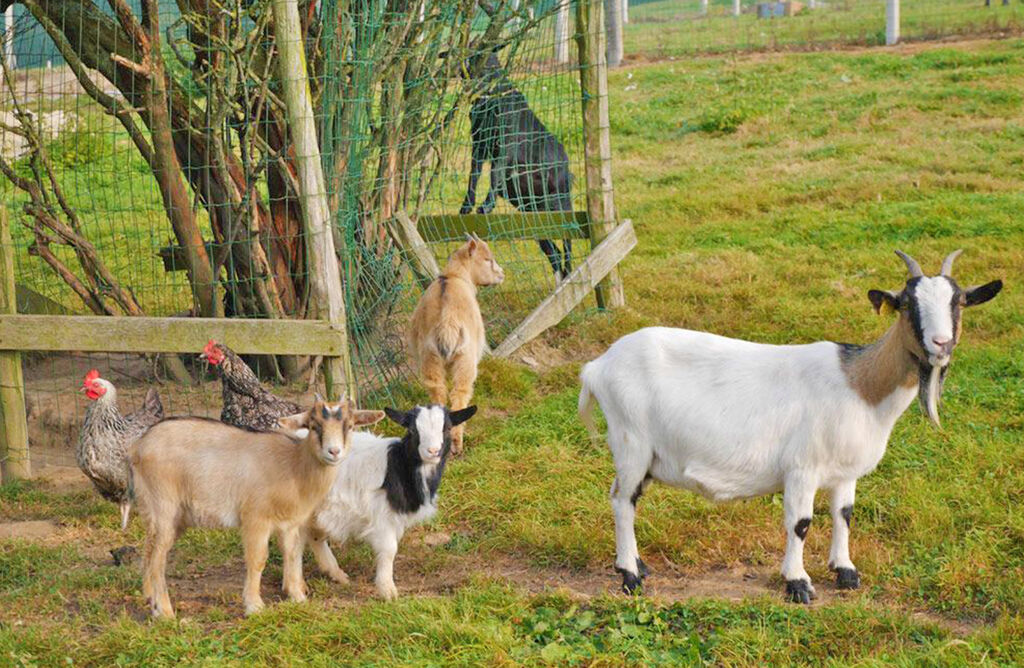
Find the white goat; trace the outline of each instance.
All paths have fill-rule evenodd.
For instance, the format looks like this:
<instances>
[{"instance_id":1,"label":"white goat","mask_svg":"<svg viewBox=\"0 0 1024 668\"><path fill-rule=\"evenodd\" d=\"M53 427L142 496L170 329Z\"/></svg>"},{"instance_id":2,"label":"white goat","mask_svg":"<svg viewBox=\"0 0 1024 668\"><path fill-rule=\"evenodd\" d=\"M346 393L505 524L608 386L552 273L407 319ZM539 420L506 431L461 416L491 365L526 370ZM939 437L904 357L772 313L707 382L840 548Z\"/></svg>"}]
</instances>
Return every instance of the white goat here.
<instances>
[{"instance_id":1,"label":"white goat","mask_svg":"<svg viewBox=\"0 0 1024 668\"><path fill-rule=\"evenodd\" d=\"M174 617L165 579L167 555L178 535L186 526L240 527L246 564L246 574L243 595L247 615L264 608L259 589L271 532L278 532L283 559L283 587L291 600L304 601L306 589L301 570L302 542L300 533L329 490L339 463L349 451L351 430L356 426L373 424L385 416L381 411L356 411L353 402L324 403L318 400L310 411L278 420L295 438L281 433L252 432L204 418L169 418L151 427L136 443L130 456L131 479L140 514L148 527L143 559L143 591L155 617Z\"/></svg>"},{"instance_id":2,"label":"white goat","mask_svg":"<svg viewBox=\"0 0 1024 668\"><path fill-rule=\"evenodd\" d=\"M651 327L621 338L581 371L580 417L597 438L591 413L595 397L609 424L607 438L617 472L610 494L616 527L616 566L627 592L634 591L648 571L639 556L634 530L635 504L651 479L691 490L717 501L758 496L784 490L784 523L788 541L781 570L790 600L807 603L816 595L803 565L803 544L810 525L816 489L830 489L833 529L829 566L836 571L838 588L858 588L860 578L849 556L848 536L857 479L873 470L883 456L892 427L917 394L929 417L938 425L937 401L944 375L960 335L961 308L987 302L1001 290L1001 280L963 291L949 275L958 250L945 259L939 277L925 277L916 261L898 251L911 276L899 293L871 290L868 295L877 312L884 307L900 312L898 320L877 343L865 346L827 342L783 346L752 343L702 332Z\"/></svg>"},{"instance_id":3,"label":"white goat","mask_svg":"<svg viewBox=\"0 0 1024 668\"><path fill-rule=\"evenodd\" d=\"M436 514L438 488L451 447L451 430L475 415L476 405L452 412L440 405L417 407L405 413L390 408L385 411L390 418L408 430L402 438L382 438L369 433L352 433L352 451L341 465L327 498L308 528L307 537L321 570L337 582L348 583L348 577L339 566L326 540L329 536L342 544L351 538L368 542L376 555L376 587L382 597L389 600L398 596L393 577L393 566L399 542L407 529L430 519Z\"/></svg>"}]
</instances>

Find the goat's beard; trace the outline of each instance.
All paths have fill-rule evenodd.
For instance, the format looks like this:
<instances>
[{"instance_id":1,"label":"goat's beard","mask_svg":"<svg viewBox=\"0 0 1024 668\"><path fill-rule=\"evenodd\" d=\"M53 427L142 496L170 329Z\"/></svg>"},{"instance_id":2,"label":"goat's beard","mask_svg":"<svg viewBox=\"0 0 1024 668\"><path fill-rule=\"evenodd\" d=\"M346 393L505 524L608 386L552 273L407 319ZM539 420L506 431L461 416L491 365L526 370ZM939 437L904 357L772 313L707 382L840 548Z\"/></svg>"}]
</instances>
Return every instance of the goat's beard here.
<instances>
[{"instance_id":1,"label":"goat's beard","mask_svg":"<svg viewBox=\"0 0 1024 668\"><path fill-rule=\"evenodd\" d=\"M919 363L919 386L918 397L921 408L926 415L937 427L941 427L938 411L938 404L941 396L945 375L949 365L943 366Z\"/></svg>"}]
</instances>

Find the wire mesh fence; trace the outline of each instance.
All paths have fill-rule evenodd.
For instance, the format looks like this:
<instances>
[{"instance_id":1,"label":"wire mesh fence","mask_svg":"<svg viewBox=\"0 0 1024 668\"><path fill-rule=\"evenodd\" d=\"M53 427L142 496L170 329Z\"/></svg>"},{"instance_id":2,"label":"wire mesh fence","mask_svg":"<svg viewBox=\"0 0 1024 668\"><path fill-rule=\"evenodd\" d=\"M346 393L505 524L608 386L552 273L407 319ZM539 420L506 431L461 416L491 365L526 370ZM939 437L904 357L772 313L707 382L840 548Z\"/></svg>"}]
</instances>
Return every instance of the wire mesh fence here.
<instances>
[{"instance_id":1,"label":"wire mesh fence","mask_svg":"<svg viewBox=\"0 0 1024 668\"><path fill-rule=\"evenodd\" d=\"M787 49L817 49L841 46L872 46L885 44L886 26L886 0L802 0L798 2L753 2L749 0L635 0L629 2L628 21L623 30L624 51L627 58L660 59L698 54ZM994 36L1020 33L1024 27L1024 4L1013 0L900 0L901 41L912 41L971 35Z\"/></svg>"},{"instance_id":2,"label":"wire mesh fence","mask_svg":"<svg viewBox=\"0 0 1024 668\"><path fill-rule=\"evenodd\" d=\"M7 9L0 91L0 188L12 219L19 312L57 314L296 318L315 317L292 138L281 94L269 7L265 2L26 0ZM403 337L421 287L408 250L397 243L390 227L396 215L410 215L441 266L470 230L481 230L507 274L504 285L480 293L491 345L496 344L555 287L556 276L530 219L462 217L473 161L470 110L479 99L503 100L514 92L538 121L534 127L492 120L490 143L554 141L564 152L547 162L517 163L523 193L490 183L494 155L484 156L474 209L488 203L487 192L501 191L492 213L585 210L580 78L571 7L552 0L537 2L324 0L299 3L312 99L346 297L355 377L364 402L404 401L418 392L410 377ZM78 393L83 375L93 367L116 385L123 413L139 407L147 387L157 380L167 413L218 416L220 386L194 356L68 353L25 356L30 438L37 463L72 464L75 438L87 401ZM295 398L311 393L313 360L278 355L245 358L276 393ZM579 224L571 217L539 224L555 238L580 236ZM555 199L543 182L557 162L567 180ZM576 238L572 256L577 262L590 251L586 239Z\"/></svg>"}]
</instances>

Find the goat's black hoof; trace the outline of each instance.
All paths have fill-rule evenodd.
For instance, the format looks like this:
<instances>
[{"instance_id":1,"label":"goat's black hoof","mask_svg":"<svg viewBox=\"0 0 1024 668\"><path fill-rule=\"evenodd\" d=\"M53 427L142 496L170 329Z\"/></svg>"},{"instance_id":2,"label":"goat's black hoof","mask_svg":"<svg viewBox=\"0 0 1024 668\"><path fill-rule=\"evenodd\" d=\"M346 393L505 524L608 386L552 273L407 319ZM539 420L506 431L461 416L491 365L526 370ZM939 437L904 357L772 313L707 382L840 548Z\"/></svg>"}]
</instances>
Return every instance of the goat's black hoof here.
<instances>
[{"instance_id":1,"label":"goat's black hoof","mask_svg":"<svg viewBox=\"0 0 1024 668\"><path fill-rule=\"evenodd\" d=\"M788 600L795 603L806 604L810 604L811 600L816 597L814 590L809 581L805 579L797 580L786 580L786 595Z\"/></svg>"},{"instance_id":2,"label":"goat's black hoof","mask_svg":"<svg viewBox=\"0 0 1024 668\"><path fill-rule=\"evenodd\" d=\"M860 584L859 574L856 569L848 568L836 568L836 588L843 590L854 590L859 588Z\"/></svg>"},{"instance_id":3,"label":"goat's black hoof","mask_svg":"<svg viewBox=\"0 0 1024 668\"><path fill-rule=\"evenodd\" d=\"M642 593L642 584L643 580L641 576L632 573L623 569L617 568L615 569L623 576L622 588L623 592L628 595L633 595Z\"/></svg>"},{"instance_id":4,"label":"goat's black hoof","mask_svg":"<svg viewBox=\"0 0 1024 668\"><path fill-rule=\"evenodd\" d=\"M469 206L464 206L460 208L459 213L460 215L464 215L469 214L472 212L472 207L471 205Z\"/></svg>"},{"instance_id":5,"label":"goat's black hoof","mask_svg":"<svg viewBox=\"0 0 1024 668\"><path fill-rule=\"evenodd\" d=\"M649 568L641 558L637 557L637 569L641 579L646 578L651 572Z\"/></svg>"},{"instance_id":6,"label":"goat's black hoof","mask_svg":"<svg viewBox=\"0 0 1024 668\"><path fill-rule=\"evenodd\" d=\"M480 206L477 210L478 215L479 214L488 214L493 210L493 206Z\"/></svg>"}]
</instances>

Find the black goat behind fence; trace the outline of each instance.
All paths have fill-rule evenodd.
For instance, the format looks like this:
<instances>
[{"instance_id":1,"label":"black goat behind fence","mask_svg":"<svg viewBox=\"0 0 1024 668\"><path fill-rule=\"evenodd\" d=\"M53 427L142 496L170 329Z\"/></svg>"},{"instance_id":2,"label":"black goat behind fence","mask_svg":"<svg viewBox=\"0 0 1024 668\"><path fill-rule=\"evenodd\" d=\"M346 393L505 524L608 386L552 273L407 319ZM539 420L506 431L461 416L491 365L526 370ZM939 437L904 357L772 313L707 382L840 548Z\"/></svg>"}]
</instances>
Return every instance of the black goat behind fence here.
<instances>
[{"instance_id":1,"label":"black goat behind fence","mask_svg":"<svg viewBox=\"0 0 1024 668\"><path fill-rule=\"evenodd\" d=\"M476 202L476 189L484 162L491 163L491 188L477 212L485 214L493 211L499 194L522 212L552 212L573 211L570 193L572 179L567 154L563 145L544 125L530 108L525 97L509 80L494 53L490 53L478 77L477 90L470 111L472 158L468 187L460 214L471 213ZM558 280L564 278L571 271L571 239L565 238L562 252L552 240L542 239L538 242Z\"/></svg>"}]
</instances>

